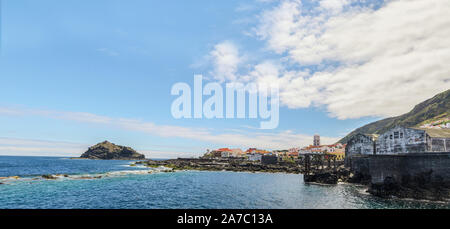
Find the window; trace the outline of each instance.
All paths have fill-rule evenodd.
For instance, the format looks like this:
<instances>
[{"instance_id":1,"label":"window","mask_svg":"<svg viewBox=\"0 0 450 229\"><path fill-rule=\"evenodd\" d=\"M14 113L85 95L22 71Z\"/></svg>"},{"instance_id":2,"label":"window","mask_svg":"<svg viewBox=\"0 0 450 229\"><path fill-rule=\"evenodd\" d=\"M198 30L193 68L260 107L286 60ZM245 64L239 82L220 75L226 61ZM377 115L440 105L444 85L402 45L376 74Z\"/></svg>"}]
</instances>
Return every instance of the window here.
<instances>
[{"instance_id":1,"label":"window","mask_svg":"<svg viewBox=\"0 0 450 229\"><path fill-rule=\"evenodd\" d=\"M403 133L400 133L400 138L403 138Z\"/></svg>"},{"instance_id":2,"label":"window","mask_svg":"<svg viewBox=\"0 0 450 229\"><path fill-rule=\"evenodd\" d=\"M390 139L392 140L393 139L393 135L390 135Z\"/></svg>"},{"instance_id":3,"label":"window","mask_svg":"<svg viewBox=\"0 0 450 229\"><path fill-rule=\"evenodd\" d=\"M394 132L394 139L398 139L399 137L399 132Z\"/></svg>"}]
</instances>

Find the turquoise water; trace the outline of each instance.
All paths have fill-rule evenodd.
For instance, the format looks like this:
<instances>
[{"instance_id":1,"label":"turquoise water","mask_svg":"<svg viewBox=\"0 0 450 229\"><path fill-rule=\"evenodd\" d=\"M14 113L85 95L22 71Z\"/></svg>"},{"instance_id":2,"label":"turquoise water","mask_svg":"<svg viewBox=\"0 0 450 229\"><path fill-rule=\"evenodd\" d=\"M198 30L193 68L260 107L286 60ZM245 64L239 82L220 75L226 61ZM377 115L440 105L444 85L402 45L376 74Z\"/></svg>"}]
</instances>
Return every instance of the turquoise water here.
<instances>
[{"instance_id":1,"label":"turquoise water","mask_svg":"<svg viewBox=\"0 0 450 229\"><path fill-rule=\"evenodd\" d=\"M4 184L0 185L0 209L18 208L45 209L143 209L226 208L251 209L268 208L272 209L285 208L299 209L304 208L355 208L359 209L372 208L450 208L450 204L397 200L385 200L367 195L362 187L342 184L331 186L310 185L304 184L302 175L253 173L213 172L203 172L191 171L171 173L163 173L155 171L149 175L146 168L130 167L131 161L111 161L73 160L62 158L40 157L6 157L0 156L0 177L20 176L20 179L6 179L0 180ZM33 180L33 178L45 174L70 174L69 178L62 177L56 180ZM93 176L101 174L103 179L78 180L74 178L84 176Z\"/></svg>"}]
</instances>

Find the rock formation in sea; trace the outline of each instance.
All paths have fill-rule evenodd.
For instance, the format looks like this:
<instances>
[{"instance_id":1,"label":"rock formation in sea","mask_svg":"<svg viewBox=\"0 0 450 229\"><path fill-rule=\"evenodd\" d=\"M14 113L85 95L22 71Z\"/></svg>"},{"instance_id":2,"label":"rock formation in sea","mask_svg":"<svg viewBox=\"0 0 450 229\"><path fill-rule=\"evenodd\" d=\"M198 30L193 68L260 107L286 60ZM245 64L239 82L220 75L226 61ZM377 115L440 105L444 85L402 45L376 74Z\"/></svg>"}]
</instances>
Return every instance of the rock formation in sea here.
<instances>
[{"instance_id":1,"label":"rock formation in sea","mask_svg":"<svg viewBox=\"0 0 450 229\"><path fill-rule=\"evenodd\" d=\"M85 153L81 155L81 158L89 159L106 160L141 160L146 159L144 155L139 153L130 147L116 145L107 141L103 142L89 148Z\"/></svg>"}]
</instances>

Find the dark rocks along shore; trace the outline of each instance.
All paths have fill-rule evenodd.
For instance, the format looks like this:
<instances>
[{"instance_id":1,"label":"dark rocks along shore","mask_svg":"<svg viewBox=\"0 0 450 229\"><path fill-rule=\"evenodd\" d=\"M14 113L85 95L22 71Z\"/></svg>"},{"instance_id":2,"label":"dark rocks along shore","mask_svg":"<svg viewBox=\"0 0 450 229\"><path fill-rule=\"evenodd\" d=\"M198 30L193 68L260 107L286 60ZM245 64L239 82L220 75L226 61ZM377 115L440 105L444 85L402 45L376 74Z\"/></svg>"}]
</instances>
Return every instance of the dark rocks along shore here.
<instances>
[{"instance_id":1,"label":"dark rocks along shore","mask_svg":"<svg viewBox=\"0 0 450 229\"><path fill-rule=\"evenodd\" d=\"M150 160L137 163L139 164L143 164L149 167L155 167L164 166L170 168L174 170L188 170L211 171L223 171L246 172L257 172L288 173L292 173L297 174L302 173L302 168L298 164L294 163L263 164L260 163L237 159L175 159L171 160L159 161Z\"/></svg>"}]
</instances>

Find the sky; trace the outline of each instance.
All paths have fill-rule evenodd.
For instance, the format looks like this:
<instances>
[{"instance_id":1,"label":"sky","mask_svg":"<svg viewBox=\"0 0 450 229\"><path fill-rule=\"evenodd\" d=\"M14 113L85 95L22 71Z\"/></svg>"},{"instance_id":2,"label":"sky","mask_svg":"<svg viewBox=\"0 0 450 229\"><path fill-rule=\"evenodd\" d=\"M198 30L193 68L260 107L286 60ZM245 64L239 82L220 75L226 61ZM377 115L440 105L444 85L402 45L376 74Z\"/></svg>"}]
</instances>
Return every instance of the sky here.
<instances>
[{"instance_id":1,"label":"sky","mask_svg":"<svg viewBox=\"0 0 450 229\"><path fill-rule=\"evenodd\" d=\"M450 88L450 5L447 0L399 0L395 1L347 0L228 0L224 1L194 0L188 2L180 0L99 0L93 1L81 0L1 0L0 31L0 155L55 156L80 156L89 146L105 140L132 147L150 158L170 158L199 156L209 149L228 147L275 149L285 149L310 145L314 134L321 134L324 145L334 143L356 128L373 121L406 113L419 103ZM260 83L279 85L280 113L278 128L268 130L260 129L260 119L177 119L172 116L171 105L177 97L171 94L171 89L176 83L183 82L193 87L194 75L203 74L205 83Z\"/></svg>"}]
</instances>

